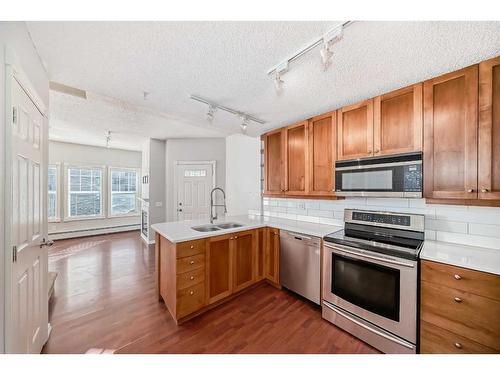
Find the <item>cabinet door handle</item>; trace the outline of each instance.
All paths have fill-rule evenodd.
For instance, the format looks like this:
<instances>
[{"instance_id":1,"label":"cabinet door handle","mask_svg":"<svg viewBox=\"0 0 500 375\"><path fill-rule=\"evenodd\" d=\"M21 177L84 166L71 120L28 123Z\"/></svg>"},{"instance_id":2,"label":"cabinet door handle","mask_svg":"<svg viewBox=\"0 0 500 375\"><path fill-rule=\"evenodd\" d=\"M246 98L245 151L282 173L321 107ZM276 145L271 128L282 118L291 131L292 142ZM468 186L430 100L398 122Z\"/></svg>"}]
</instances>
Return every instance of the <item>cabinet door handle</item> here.
<instances>
[{"instance_id":1,"label":"cabinet door handle","mask_svg":"<svg viewBox=\"0 0 500 375\"><path fill-rule=\"evenodd\" d=\"M190 249L194 249L194 245L192 245L191 244Z\"/></svg>"},{"instance_id":2,"label":"cabinet door handle","mask_svg":"<svg viewBox=\"0 0 500 375\"><path fill-rule=\"evenodd\" d=\"M194 280L194 276L192 276L191 275L190 280Z\"/></svg>"},{"instance_id":3,"label":"cabinet door handle","mask_svg":"<svg viewBox=\"0 0 500 375\"><path fill-rule=\"evenodd\" d=\"M454 345L457 349L462 349L462 344L458 342L455 342Z\"/></svg>"},{"instance_id":4,"label":"cabinet door handle","mask_svg":"<svg viewBox=\"0 0 500 375\"><path fill-rule=\"evenodd\" d=\"M191 265L195 263L194 260L191 260L190 263Z\"/></svg>"},{"instance_id":5,"label":"cabinet door handle","mask_svg":"<svg viewBox=\"0 0 500 375\"><path fill-rule=\"evenodd\" d=\"M484 188L482 189L481 190L482 193L486 193L489 192L489 189Z\"/></svg>"},{"instance_id":6,"label":"cabinet door handle","mask_svg":"<svg viewBox=\"0 0 500 375\"><path fill-rule=\"evenodd\" d=\"M469 193L473 193L474 191L474 189L468 189L467 192Z\"/></svg>"},{"instance_id":7,"label":"cabinet door handle","mask_svg":"<svg viewBox=\"0 0 500 375\"><path fill-rule=\"evenodd\" d=\"M381 151L379 150L375 150L374 153L379 153Z\"/></svg>"},{"instance_id":8,"label":"cabinet door handle","mask_svg":"<svg viewBox=\"0 0 500 375\"><path fill-rule=\"evenodd\" d=\"M462 299L458 297L455 297L454 300L456 303L461 303L462 301Z\"/></svg>"},{"instance_id":9,"label":"cabinet door handle","mask_svg":"<svg viewBox=\"0 0 500 375\"><path fill-rule=\"evenodd\" d=\"M459 274L455 274L454 277L456 280L461 280L462 278Z\"/></svg>"},{"instance_id":10,"label":"cabinet door handle","mask_svg":"<svg viewBox=\"0 0 500 375\"><path fill-rule=\"evenodd\" d=\"M194 293L194 291L192 289L190 292L190 295L193 295Z\"/></svg>"}]
</instances>

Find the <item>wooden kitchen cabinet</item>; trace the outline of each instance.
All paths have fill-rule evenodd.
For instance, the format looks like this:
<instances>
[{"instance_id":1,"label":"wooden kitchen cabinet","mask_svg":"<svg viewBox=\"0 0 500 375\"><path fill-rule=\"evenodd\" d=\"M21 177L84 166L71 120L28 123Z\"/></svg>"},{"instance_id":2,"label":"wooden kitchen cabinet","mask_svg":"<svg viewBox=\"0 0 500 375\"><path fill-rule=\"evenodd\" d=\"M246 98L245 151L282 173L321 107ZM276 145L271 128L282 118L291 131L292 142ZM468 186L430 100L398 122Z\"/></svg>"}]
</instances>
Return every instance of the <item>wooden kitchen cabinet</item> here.
<instances>
[{"instance_id":1,"label":"wooden kitchen cabinet","mask_svg":"<svg viewBox=\"0 0 500 375\"><path fill-rule=\"evenodd\" d=\"M267 133L262 136L264 143L264 194L268 196L282 196L285 191L285 156L286 152L285 147L285 140L286 134L284 130L280 129L281 130L274 131Z\"/></svg>"},{"instance_id":2,"label":"wooden kitchen cabinet","mask_svg":"<svg viewBox=\"0 0 500 375\"><path fill-rule=\"evenodd\" d=\"M374 138L374 156L403 153L422 150L423 134L422 84L420 83L379 96L374 99L374 130L373 134Z\"/></svg>"},{"instance_id":3,"label":"wooden kitchen cabinet","mask_svg":"<svg viewBox=\"0 0 500 375\"><path fill-rule=\"evenodd\" d=\"M232 243L234 234L224 235L207 238L206 255L206 287L207 303L211 304L230 295L233 290L233 248Z\"/></svg>"},{"instance_id":4,"label":"wooden kitchen cabinet","mask_svg":"<svg viewBox=\"0 0 500 375\"><path fill-rule=\"evenodd\" d=\"M267 228L267 244L265 248L265 275L266 279L279 286L279 262L280 246L279 229L271 228Z\"/></svg>"},{"instance_id":5,"label":"wooden kitchen cabinet","mask_svg":"<svg viewBox=\"0 0 500 375\"><path fill-rule=\"evenodd\" d=\"M373 155L373 98L359 103L341 108L337 112L338 123L337 126L337 156L338 160L346 160L367 157Z\"/></svg>"},{"instance_id":6,"label":"wooden kitchen cabinet","mask_svg":"<svg viewBox=\"0 0 500 375\"><path fill-rule=\"evenodd\" d=\"M500 353L500 299L500 276L425 260L421 264L421 296L420 311L421 327L420 332L420 353Z\"/></svg>"},{"instance_id":7,"label":"wooden kitchen cabinet","mask_svg":"<svg viewBox=\"0 0 500 375\"><path fill-rule=\"evenodd\" d=\"M432 199L477 199L477 140L478 123L477 118L478 94L478 66L474 65L424 82L424 197Z\"/></svg>"},{"instance_id":8,"label":"wooden kitchen cabinet","mask_svg":"<svg viewBox=\"0 0 500 375\"><path fill-rule=\"evenodd\" d=\"M238 291L247 287L254 283L256 279L256 273L255 262L257 250L257 236L258 232L255 230L236 233L232 238L232 242L234 261L234 273L233 277L234 283L233 288L234 292Z\"/></svg>"},{"instance_id":9,"label":"wooden kitchen cabinet","mask_svg":"<svg viewBox=\"0 0 500 375\"><path fill-rule=\"evenodd\" d=\"M310 119L308 125L308 141L309 163L308 168L309 184L308 195L317 196L335 196L334 189L335 185L334 180L335 176L334 172L336 157L336 112L331 112L326 114Z\"/></svg>"},{"instance_id":10,"label":"wooden kitchen cabinet","mask_svg":"<svg viewBox=\"0 0 500 375\"><path fill-rule=\"evenodd\" d=\"M257 240L256 263L256 277L257 281L262 280L265 276L265 258L266 236L266 228L261 228L257 230Z\"/></svg>"},{"instance_id":11,"label":"wooden kitchen cabinet","mask_svg":"<svg viewBox=\"0 0 500 375\"><path fill-rule=\"evenodd\" d=\"M500 56L480 63L479 66L479 99L478 166L478 198L484 200L500 200Z\"/></svg>"},{"instance_id":12,"label":"wooden kitchen cabinet","mask_svg":"<svg viewBox=\"0 0 500 375\"><path fill-rule=\"evenodd\" d=\"M285 155L285 195L307 195L309 179L308 168L308 126L307 122L302 122L288 127L284 129Z\"/></svg>"}]
</instances>

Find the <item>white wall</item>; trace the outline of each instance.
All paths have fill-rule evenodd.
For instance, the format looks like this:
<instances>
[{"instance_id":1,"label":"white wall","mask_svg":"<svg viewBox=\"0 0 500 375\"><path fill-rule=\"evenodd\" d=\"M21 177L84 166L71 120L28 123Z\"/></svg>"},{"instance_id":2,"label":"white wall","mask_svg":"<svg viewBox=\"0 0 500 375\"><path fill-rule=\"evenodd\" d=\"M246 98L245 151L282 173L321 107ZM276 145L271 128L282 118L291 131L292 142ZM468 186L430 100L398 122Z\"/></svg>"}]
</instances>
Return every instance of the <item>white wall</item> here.
<instances>
[{"instance_id":1,"label":"white wall","mask_svg":"<svg viewBox=\"0 0 500 375\"><path fill-rule=\"evenodd\" d=\"M138 229L137 225L140 225L140 216L114 218L75 220L64 222L64 177L64 164L72 165L91 166L106 166L103 182L103 202L104 212L107 213L108 182L107 177L107 166L116 167L137 168L140 179L141 157L141 152L122 150L60 142L49 141L49 164L61 163L59 170L60 176L58 209L61 222L55 223L49 223L49 234L51 238L66 238L94 234L88 230L94 230L112 227L122 230Z\"/></svg>"},{"instance_id":2,"label":"white wall","mask_svg":"<svg viewBox=\"0 0 500 375\"><path fill-rule=\"evenodd\" d=\"M166 151L165 155L166 165L166 221L176 221L174 213L175 204L174 195L174 161L201 161L216 160L216 186L221 187L225 190L226 170L226 159L225 138L204 138L202 139L168 139L166 142Z\"/></svg>"},{"instance_id":3,"label":"white wall","mask_svg":"<svg viewBox=\"0 0 500 375\"><path fill-rule=\"evenodd\" d=\"M260 152L260 139L251 137L241 134L235 134L226 137L226 191L228 215L232 215L247 214L249 210L259 210L261 205L260 190L260 165L261 161Z\"/></svg>"},{"instance_id":4,"label":"white wall","mask_svg":"<svg viewBox=\"0 0 500 375\"><path fill-rule=\"evenodd\" d=\"M345 208L355 208L369 210L403 212L425 215L425 239L492 248L500 250L500 207L487 207L425 204L425 199L396 199L374 198L353 198L342 200L311 200L263 198L265 216L279 217L288 219L343 226L343 216ZM259 213L254 211L250 213Z\"/></svg>"},{"instance_id":5,"label":"white wall","mask_svg":"<svg viewBox=\"0 0 500 375\"><path fill-rule=\"evenodd\" d=\"M4 247L4 240L5 236L4 229L4 186L5 164L4 156L5 136L5 64L5 47L8 46L15 52L23 69L37 93L48 108L49 102L49 88L47 75L42 65L31 40L24 22L0 22L0 120L0 166L1 170L0 175L0 270L1 275L0 279L0 353L4 352L4 259L5 250Z\"/></svg>"}]
</instances>

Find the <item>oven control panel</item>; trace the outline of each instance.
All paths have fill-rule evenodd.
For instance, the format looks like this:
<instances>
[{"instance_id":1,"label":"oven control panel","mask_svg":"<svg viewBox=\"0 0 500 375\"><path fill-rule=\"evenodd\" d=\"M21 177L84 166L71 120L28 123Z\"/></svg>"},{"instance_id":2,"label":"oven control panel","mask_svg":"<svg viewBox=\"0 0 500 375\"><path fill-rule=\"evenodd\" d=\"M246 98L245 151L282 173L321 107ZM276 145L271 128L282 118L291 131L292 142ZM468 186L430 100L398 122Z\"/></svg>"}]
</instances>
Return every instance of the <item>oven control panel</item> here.
<instances>
[{"instance_id":1,"label":"oven control panel","mask_svg":"<svg viewBox=\"0 0 500 375\"><path fill-rule=\"evenodd\" d=\"M401 226L411 226L411 218L405 215L385 214L370 212L356 211L352 211L352 220L373 223L377 223L394 225Z\"/></svg>"}]
</instances>

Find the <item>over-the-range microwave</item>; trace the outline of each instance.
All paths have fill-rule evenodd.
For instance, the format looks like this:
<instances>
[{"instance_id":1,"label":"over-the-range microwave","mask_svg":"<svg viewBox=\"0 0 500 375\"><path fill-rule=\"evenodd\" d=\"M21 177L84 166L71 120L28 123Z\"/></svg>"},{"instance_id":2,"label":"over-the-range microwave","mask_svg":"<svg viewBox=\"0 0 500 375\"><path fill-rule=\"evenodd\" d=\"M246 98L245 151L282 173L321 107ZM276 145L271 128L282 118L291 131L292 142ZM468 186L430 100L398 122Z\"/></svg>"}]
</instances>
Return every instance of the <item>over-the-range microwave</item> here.
<instances>
[{"instance_id":1,"label":"over-the-range microwave","mask_svg":"<svg viewBox=\"0 0 500 375\"><path fill-rule=\"evenodd\" d=\"M422 198L423 184L422 157L422 152L413 152L404 154L364 158L355 160L339 161L335 162L335 191L337 196L386 197L417 198Z\"/></svg>"}]
</instances>

